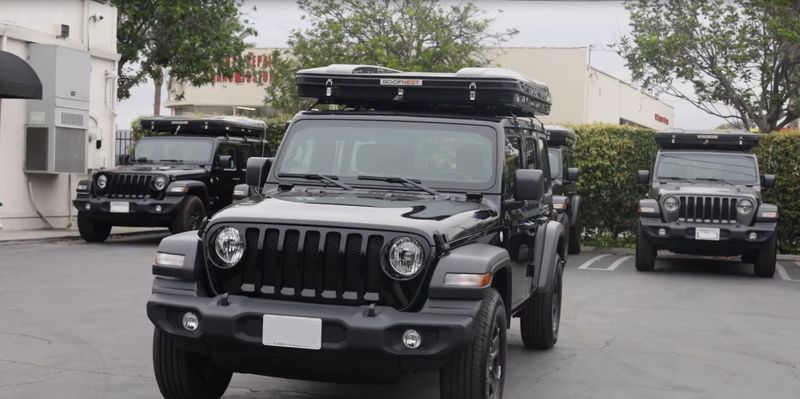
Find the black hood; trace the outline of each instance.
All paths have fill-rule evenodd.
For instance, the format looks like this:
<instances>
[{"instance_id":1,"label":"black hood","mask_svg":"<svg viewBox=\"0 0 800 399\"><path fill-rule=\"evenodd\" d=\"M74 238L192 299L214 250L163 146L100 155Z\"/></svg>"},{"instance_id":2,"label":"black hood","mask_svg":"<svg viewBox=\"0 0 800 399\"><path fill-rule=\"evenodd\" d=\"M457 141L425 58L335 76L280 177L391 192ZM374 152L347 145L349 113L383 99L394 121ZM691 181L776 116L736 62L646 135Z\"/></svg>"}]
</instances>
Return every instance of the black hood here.
<instances>
[{"instance_id":1,"label":"black hood","mask_svg":"<svg viewBox=\"0 0 800 399\"><path fill-rule=\"evenodd\" d=\"M124 165L107 171L106 173L134 174L138 173L145 174L158 174L176 177L182 177L199 176L208 174L208 170L196 164L146 164L142 163L138 164Z\"/></svg>"},{"instance_id":2,"label":"black hood","mask_svg":"<svg viewBox=\"0 0 800 399\"><path fill-rule=\"evenodd\" d=\"M423 235L433 244L433 234L440 233L451 243L491 227L498 221L496 208L489 202L460 199L438 199L423 194L418 196L395 192L354 190L356 191L295 189L287 192L274 192L246 199L221 211L211 219L211 223L234 222L267 223L297 225L311 225L356 228L387 231L404 231Z\"/></svg>"}]
</instances>

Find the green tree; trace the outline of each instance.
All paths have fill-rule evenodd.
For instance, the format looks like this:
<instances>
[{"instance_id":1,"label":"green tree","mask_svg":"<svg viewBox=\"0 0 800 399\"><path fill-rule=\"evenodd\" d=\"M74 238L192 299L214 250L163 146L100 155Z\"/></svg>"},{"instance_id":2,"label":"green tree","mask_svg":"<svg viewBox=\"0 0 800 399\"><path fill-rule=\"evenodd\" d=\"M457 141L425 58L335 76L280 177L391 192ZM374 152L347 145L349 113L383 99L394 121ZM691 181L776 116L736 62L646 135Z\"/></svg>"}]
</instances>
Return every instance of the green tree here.
<instances>
[{"instance_id":1,"label":"green tree","mask_svg":"<svg viewBox=\"0 0 800 399\"><path fill-rule=\"evenodd\" d=\"M460 2L455 5L445 7L437 0L297 0L298 7L310 22L310 28L292 31L288 43L290 51L273 53L270 70L271 82L267 89L266 102L281 113L291 114L308 105L297 97L293 76L298 69L317 67L336 63L359 64L374 64L407 71L453 71L466 66L485 66L491 61L484 51L486 45L500 45L518 33L514 28L497 33L490 30L492 19L470 1Z\"/></svg>"},{"instance_id":2,"label":"green tree","mask_svg":"<svg viewBox=\"0 0 800 399\"><path fill-rule=\"evenodd\" d=\"M118 100L129 98L131 88L150 78L155 82L154 104L154 115L159 115L161 104L161 94L165 73L171 78L188 82L196 86L212 82L217 72L228 77L243 66L242 53L247 47L245 37L257 34L240 12L243 0L112 0L119 13L117 32L118 50L121 56L118 65Z\"/></svg>"},{"instance_id":3,"label":"green tree","mask_svg":"<svg viewBox=\"0 0 800 399\"><path fill-rule=\"evenodd\" d=\"M625 4L630 13L632 33L619 42L619 52L626 60L635 80L641 82L644 88L673 95L691 103L699 109L733 123L738 122L746 128L756 127L762 132L770 132L784 127L800 116L800 0L635 0Z\"/></svg>"}]
</instances>

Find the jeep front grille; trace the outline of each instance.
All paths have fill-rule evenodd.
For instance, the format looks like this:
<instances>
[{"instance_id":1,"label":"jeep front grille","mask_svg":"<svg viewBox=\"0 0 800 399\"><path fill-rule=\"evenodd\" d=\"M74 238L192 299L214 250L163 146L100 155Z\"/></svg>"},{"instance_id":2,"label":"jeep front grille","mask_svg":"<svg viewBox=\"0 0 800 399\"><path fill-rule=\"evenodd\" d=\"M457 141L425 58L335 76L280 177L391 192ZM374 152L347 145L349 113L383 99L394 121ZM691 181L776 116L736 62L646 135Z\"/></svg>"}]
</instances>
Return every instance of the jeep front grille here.
<instances>
[{"instance_id":1,"label":"jeep front grille","mask_svg":"<svg viewBox=\"0 0 800 399\"><path fill-rule=\"evenodd\" d=\"M410 281L396 281L382 272L381 261L383 246L395 238L408 234L357 230L318 228L306 228L294 226L270 226L263 228L247 227L243 228L246 245L246 252L240 264L228 270L220 269L208 262L213 289L219 294L225 292L254 297L320 303L359 305L373 303L402 309L410 306L425 277L425 272ZM213 245L214 231L210 229L207 245Z\"/></svg>"},{"instance_id":2,"label":"jeep front grille","mask_svg":"<svg viewBox=\"0 0 800 399\"><path fill-rule=\"evenodd\" d=\"M737 223L737 212L736 210L737 198L723 197L699 196L679 196L680 201L679 220L689 222L718 223Z\"/></svg>"},{"instance_id":3,"label":"jeep front grille","mask_svg":"<svg viewBox=\"0 0 800 399\"><path fill-rule=\"evenodd\" d=\"M106 189L100 194L110 198L125 198L138 199L149 198L152 193L152 175L126 174L109 174L108 181Z\"/></svg>"}]
</instances>

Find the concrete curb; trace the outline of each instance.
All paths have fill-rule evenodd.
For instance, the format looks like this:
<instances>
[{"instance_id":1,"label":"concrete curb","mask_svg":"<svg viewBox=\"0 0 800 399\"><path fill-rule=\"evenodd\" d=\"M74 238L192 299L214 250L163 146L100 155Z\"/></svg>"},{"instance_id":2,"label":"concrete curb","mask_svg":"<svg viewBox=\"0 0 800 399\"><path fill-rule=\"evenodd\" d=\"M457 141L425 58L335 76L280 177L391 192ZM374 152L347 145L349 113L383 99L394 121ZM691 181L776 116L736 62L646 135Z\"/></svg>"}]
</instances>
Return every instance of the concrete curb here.
<instances>
[{"instance_id":1,"label":"concrete curb","mask_svg":"<svg viewBox=\"0 0 800 399\"><path fill-rule=\"evenodd\" d=\"M82 239L79 235L67 234L62 235L42 237L22 238L16 239L12 238L6 239L0 239L0 246L18 244L45 243L76 241L82 241ZM170 233L166 230L154 230L152 231L141 231L131 232L113 233L109 235L109 239L122 238L126 238L151 235L161 235L159 234Z\"/></svg>"},{"instance_id":2,"label":"concrete curb","mask_svg":"<svg viewBox=\"0 0 800 399\"><path fill-rule=\"evenodd\" d=\"M633 248L593 247L587 246L583 246L582 252L593 253L608 253L616 255L635 255L635 249ZM800 255L796 254L777 254L777 260L788 261L800 261Z\"/></svg>"}]
</instances>

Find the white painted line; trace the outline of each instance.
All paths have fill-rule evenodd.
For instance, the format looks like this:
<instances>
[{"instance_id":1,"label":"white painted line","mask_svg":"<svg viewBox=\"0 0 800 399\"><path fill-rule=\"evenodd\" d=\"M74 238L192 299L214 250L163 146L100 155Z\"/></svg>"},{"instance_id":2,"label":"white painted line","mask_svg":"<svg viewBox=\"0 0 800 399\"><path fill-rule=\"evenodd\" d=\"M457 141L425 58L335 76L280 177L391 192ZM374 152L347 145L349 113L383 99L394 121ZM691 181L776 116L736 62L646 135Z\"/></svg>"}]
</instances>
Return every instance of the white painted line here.
<instances>
[{"instance_id":1,"label":"white painted line","mask_svg":"<svg viewBox=\"0 0 800 399\"><path fill-rule=\"evenodd\" d=\"M577 268L583 270L587 269L593 264L599 260L604 258L610 256L610 254L602 254L588 260L580 266Z\"/></svg>"},{"instance_id":2,"label":"white painted line","mask_svg":"<svg viewBox=\"0 0 800 399\"><path fill-rule=\"evenodd\" d=\"M611 264L608 268L604 269L596 269L598 270L613 271L616 269L625 262L633 257L634 256L625 256L618 259Z\"/></svg>"},{"instance_id":3,"label":"white painted line","mask_svg":"<svg viewBox=\"0 0 800 399\"><path fill-rule=\"evenodd\" d=\"M783 280L790 281L795 281L791 278L790 278L785 268L780 263L776 263L776 267L779 275Z\"/></svg>"}]
</instances>

